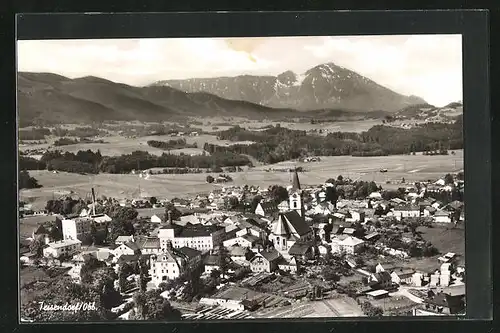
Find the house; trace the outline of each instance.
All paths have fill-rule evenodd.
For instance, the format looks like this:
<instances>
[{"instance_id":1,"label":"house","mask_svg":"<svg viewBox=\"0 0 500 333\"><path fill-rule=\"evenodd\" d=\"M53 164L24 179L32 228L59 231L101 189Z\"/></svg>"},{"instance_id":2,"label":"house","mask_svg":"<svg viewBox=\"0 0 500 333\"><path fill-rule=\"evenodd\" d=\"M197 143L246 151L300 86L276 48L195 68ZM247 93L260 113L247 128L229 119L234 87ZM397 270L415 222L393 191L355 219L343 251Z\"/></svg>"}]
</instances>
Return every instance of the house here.
<instances>
[{"instance_id":1,"label":"house","mask_svg":"<svg viewBox=\"0 0 500 333\"><path fill-rule=\"evenodd\" d=\"M394 209L393 213L397 220L400 221L404 218L419 217L420 217L420 209L418 206L408 205L404 205L402 206L398 206Z\"/></svg>"},{"instance_id":2,"label":"house","mask_svg":"<svg viewBox=\"0 0 500 333\"><path fill-rule=\"evenodd\" d=\"M140 253L140 250L138 246L135 242L128 242L119 245L112 249L112 252L116 259L120 258L123 255L135 255Z\"/></svg>"},{"instance_id":3,"label":"house","mask_svg":"<svg viewBox=\"0 0 500 333\"><path fill-rule=\"evenodd\" d=\"M382 198L382 196L380 192L373 192L367 197L371 199L376 199L381 200Z\"/></svg>"},{"instance_id":4,"label":"house","mask_svg":"<svg viewBox=\"0 0 500 333\"><path fill-rule=\"evenodd\" d=\"M255 214L262 216L270 216L278 212L278 208L275 203L271 202L262 202L258 204L255 210Z\"/></svg>"},{"instance_id":5,"label":"house","mask_svg":"<svg viewBox=\"0 0 500 333\"><path fill-rule=\"evenodd\" d=\"M394 270L391 274L391 276L392 282L399 285L404 284L411 284L413 280L413 276L415 272L413 269L404 269L402 268L398 270Z\"/></svg>"},{"instance_id":6,"label":"house","mask_svg":"<svg viewBox=\"0 0 500 333\"><path fill-rule=\"evenodd\" d=\"M332 214L335 210L335 208L333 204L329 202L323 202L319 204L318 204L314 207L313 212L315 214L326 215L328 215Z\"/></svg>"},{"instance_id":7,"label":"house","mask_svg":"<svg viewBox=\"0 0 500 333\"><path fill-rule=\"evenodd\" d=\"M203 263L204 267L205 267L204 271L206 274L210 274L213 270L219 270L220 272L221 262L221 258L219 255L213 254L209 254L204 258Z\"/></svg>"},{"instance_id":8,"label":"house","mask_svg":"<svg viewBox=\"0 0 500 333\"><path fill-rule=\"evenodd\" d=\"M165 217L164 214L153 214L155 215L151 216L150 221L152 223L162 223Z\"/></svg>"},{"instance_id":9,"label":"house","mask_svg":"<svg viewBox=\"0 0 500 333\"><path fill-rule=\"evenodd\" d=\"M200 266L202 263L202 252L195 249L190 248L186 247L180 247L182 248L173 249L174 253L175 253L183 258L184 268L184 270L193 270Z\"/></svg>"},{"instance_id":10,"label":"house","mask_svg":"<svg viewBox=\"0 0 500 333\"><path fill-rule=\"evenodd\" d=\"M347 222L364 222L365 218L365 213L364 211L356 210L351 210L350 213L351 217L346 219Z\"/></svg>"},{"instance_id":11,"label":"house","mask_svg":"<svg viewBox=\"0 0 500 333\"><path fill-rule=\"evenodd\" d=\"M344 252L347 254L355 254L359 252L363 247L364 245L364 241L355 237L350 237L350 236L340 242L339 244L342 252Z\"/></svg>"},{"instance_id":12,"label":"house","mask_svg":"<svg viewBox=\"0 0 500 333\"><path fill-rule=\"evenodd\" d=\"M384 298L389 296L389 292L385 290L381 289L377 289L379 290L375 290L367 292L364 294L370 299L375 300Z\"/></svg>"},{"instance_id":13,"label":"house","mask_svg":"<svg viewBox=\"0 0 500 333\"><path fill-rule=\"evenodd\" d=\"M289 256L301 259L301 260L305 260L312 259L314 255L314 252L313 247L311 242L307 242L299 241L293 244L289 250L288 253Z\"/></svg>"},{"instance_id":14,"label":"house","mask_svg":"<svg viewBox=\"0 0 500 333\"><path fill-rule=\"evenodd\" d=\"M252 272L267 272L269 273L275 271L278 266L278 261L281 256L279 252L274 249L264 250L256 254L250 261L250 268Z\"/></svg>"},{"instance_id":15,"label":"house","mask_svg":"<svg viewBox=\"0 0 500 333\"><path fill-rule=\"evenodd\" d=\"M284 256L288 256L288 252L293 245L298 241L308 242L313 240L314 236L313 230L308 225L303 217L302 218L296 210L285 213L280 213L277 219L271 226L271 232L268 239L273 243L274 247Z\"/></svg>"},{"instance_id":16,"label":"house","mask_svg":"<svg viewBox=\"0 0 500 333\"><path fill-rule=\"evenodd\" d=\"M333 235L331 239L331 243L330 244L332 253L341 253L343 250L341 244L341 242L350 236L344 235Z\"/></svg>"},{"instance_id":17,"label":"house","mask_svg":"<svg viewBox=\"0 0 500 333\"><path fill-rule=\"evenodd\" d=\"M353 228L344 228L343 230L343 234L351 236L355 234L354 233L357 231Z\"/></svg>"},{"instance_id":18,"label":"house","mask_svg":"<svg viewBox=\"0 0 500 333\"><path fill-rule=\"evenodd\" d=\"M299 266L295 258L293 257L288 260L282 257L280 257L280 259L278 263L278 268L283 271L292 273L296 273L298 269Z\"/></svg>"},{"instance_id":19,"label":"house","mask_svg":"<svg viewBox=\"0 0 500 333\"><path fill-rule=\"evenodd\" d=\"M369 278L368 279L369 285L374 289L384 289L389 287L392 286L392 281L391 274L386 271L381 271L383 272L375 273L371 274Z\"/></svg>"},{"instance_id":20,"label":"house","mask_svg":"<svg viewBox=\"0 0 500 333\"><path fill-rule=\"evenodd\" d=\"M241 247L236 245L229 248L228 249L229 255L232 261L239 262L247 260L247 256L252 252L248 250L248 248Z\"/></svg>"},{"instance_id":21,"label":"house","mask_svg":"<svg viewBox=\"0 0 500 333\"><path fill-rule=\"evenodd\" d=\"M236 237L223 241L223 246L228 248L236 245L242 247L246 248L250 248L257 244L259 241L259 237L253 236L255 235L244 234L244 235Z\"/></svg>"},{"instance_id":22,"label":"house","mask_svg":"<svg viewBox=\"0 0 500 333\"><path fill-rule=\"evenodd\" d=\"M451 252L449 252L443 256L438 258L439 261L443 263L450 263L454 262L455 258L456 258L456 254Z\"/></svg>"},{"instance_id":23,"label":"house","mask_svg":"<svg viewBox=\"0 0 500 333\"><path fill-rule=\"evenodd\" d=\"M402 205L406 203L406 201L399 198L394 198L390 200L389 201L389 202L395 205Z\"/></svg>"},{"instance_id":24,"label":"house","mask_svg":"<svg viewBox=\"0 0 500 333\"><path fill-rule=\"evenodd\" d=\"M130 242L134 242L134 236L132 235L128 236L118 236L115 240L115 244L118 245Z\"/></svg>"},{"instance_id":25,"label":"house","mask_svg":"<svg viewBox=\"0 0 500 333\"><path fill-rule=\"evenodd\" d=\"M428 206L423 209L423 216L426 217L432 216L436 213L437 209L432 206Z\"/></svg>"},{"instance_id":26,"label":"house","mask_svg":"<svg viewBox=\"0 0 500 333\"><path fill-rule=\"evenodd\" d=\"M374 232L370 233L364 236L364 239L369 242L373 242L377 240L380 236L381 235L377 232Z\"/></svg>"},{"instance_id":27,"label":"house","mask_svg":"<svg viewBox=\"0 0 500 333\"><path fill-rule=\"evenodd\" d=\"M439 210L435 212L434 217L434 222L439 223L451 223L451 221L450 212L443 210Z\"/></svg>"},{"instance_id":28,"label":"house","mask_svg":"<svg viewBox=\"0 0 500 333\"><path fill-rule=\"evenodd\" d=\"M415 272L412 276L412 278L411 282L414 286L419 287L421 287L423 284L424 278L423 274L419 272Z\"/></svg>"},{"instance_id":29,"label":"house","mask_svg":"<svg viewBox=\"0 0 500 333\"><path fill-rule=\"evenodd\" d=\"M437 314L448 315L454 315L464 313L465 309L465 305L464 296L459 294L455 295L448 293L443 292L439 292L425 300L423 308L427 311L432 312Z\"/></svg>"},{"instance_id":30,"label":"house","mask_svg":"<svg viewBox=\"0 0 500 333\"><path fill-rule=\"evenodd\" d=\"M436 209L438 209L442 207L443 205L444 204L440 201L437 201L436 199L436 201L430 205Z\"/></svg>"},{"instance_id":31,"label":"house","mask_svg":"<svg viewBox=\"0 0 500 333\"><path fill-rule=\"evenodd\" d=\"M153 237L147 237L145 238L137 241L138 246L141 252L141 254L159 254L161 253L161 249L160 242L159 238Z\"/></svg>"},{"instance_id":32,"label":"house","mask_svg":"<svg viewBox=\"0 0 500 333\"><path fill-rule=\"evenodd\" d=\"M48 246L43 249L43 257L49 257L58 258L63 255L69 257L70 257L77 253L81 250L81 241L77 239L66 239L61 241L51 242L46 245Z\"/></svg>"},{"instance_id":33,"label":"house","mask_svg":"<svg viewBox=\"0 0 500 333\"><path fill-rule=\"evenodd\" d=\"M318 252L321 256L325 256L329 253L331 253L331 246L328 244L324 243L317 246Z\"/></svg>"},{"instance_id":34,"label":"house","mask_svg":"<svg viewBox=\"0 0 500 333\"><path fill-rule=\"evenodd\" d=\"M152 283L158 287L159 284L168 280L173 280L179 277L183 273L191 268L190 263L193 260L180 249L174 249L170 241L167 246L160 255L150 255L150 266L149 273ZM198 250L194 258L201 258L201 254Z\"/></svg>"}]
</instances>

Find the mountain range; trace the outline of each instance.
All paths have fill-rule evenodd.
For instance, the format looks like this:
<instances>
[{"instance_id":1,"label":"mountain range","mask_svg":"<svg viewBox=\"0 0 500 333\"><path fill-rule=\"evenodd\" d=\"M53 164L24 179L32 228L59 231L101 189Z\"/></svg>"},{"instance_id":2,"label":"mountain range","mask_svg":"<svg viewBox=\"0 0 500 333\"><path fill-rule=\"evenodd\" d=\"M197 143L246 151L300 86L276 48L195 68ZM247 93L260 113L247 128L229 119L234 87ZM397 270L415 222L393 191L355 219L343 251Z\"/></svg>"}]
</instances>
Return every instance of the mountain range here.
<instances>
[{"instance_id":1,"label":"mountain range","mask_svg":"<svg viewBox=\"0 0 500 333\"><path fill-rule=\"evenodd\" d=\"M57 74L18 72L18 111L20 127L43 123L87 123L111 120L125 120L156 121L190 117L233 116L260 119L313 118L335 120L351 120L383 117L389 112L394 112L415 104L426 104L421 98L400 95L356 73L333 64L325 64L312 68L301 76L289 71L276 76L244 76L203 79L194 79L157 82L149 86L139 87L118 83L92 76L72 79Z\"/></svg>"},{"instance_id":2,"label":"mountain range","mask_svg":"<svg viewBox=\"0 0 500 333\"><path fill-rule=\"evenodd\" d=\"M244 75L232 77L202 78L195 78L183 80L167 80L155 82L151 86L168 86L188 93L199 92L206 92L229 100L240 100L271 107L288 108L300 110L331 109L330 108L359 111L369 111L382 110L390 112L395 112L409 105L426 103L423 99L415 96L407 96L399 94L355 72L332 63L326 63L314 67L301 74L297 74L291 71L287 71L275 76L258 76Z\"/></svg>"}]
</instances>

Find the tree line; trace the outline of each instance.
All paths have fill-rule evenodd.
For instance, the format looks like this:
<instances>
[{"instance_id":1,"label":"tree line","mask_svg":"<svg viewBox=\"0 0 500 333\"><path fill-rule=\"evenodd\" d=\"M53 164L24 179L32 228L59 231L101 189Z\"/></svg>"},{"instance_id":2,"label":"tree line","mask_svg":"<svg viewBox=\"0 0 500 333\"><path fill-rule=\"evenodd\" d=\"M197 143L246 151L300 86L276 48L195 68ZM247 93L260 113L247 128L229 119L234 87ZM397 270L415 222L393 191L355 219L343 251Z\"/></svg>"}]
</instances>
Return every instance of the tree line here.
<instances>
[{"instance_id":1,"label":"tree line","mask_svg":"<svg viewBox=\"0 0 500 333\"><path fill-rule=\"evenodd\" d=\"M19 170L54 170L67 172L96 174L100 172L111 173L128 173L134 170L142 170L154 168L199 169L207 169L218 170L222 167L238 167L251 164L248 157L233 153L216 153L212 155L199 155L193 156L182 154L170 154L164 153L160 156L153 155L143 151L136 151L130 154L126 154L119 156L103 156L99 150L96 152L89 150L85 151L79 151L76 153L56 151L49 151L45 152L39 161L30 157L19 155Z\"/></svg>"},{"instance_id":2,"label":"tree line","mask_svg":"<svg viewBox=\"0 0 500 333\"><path fill-rule=\"evenodd\" d=\"M188 148L195 148L197 147L196 143L191 144L187 144L186 139L182 138L178 139L176 139L165 141L151 140L147 141L148 146L161 149L167 150L171 149Z\"/></svg>"},{"instance_id":3,"label":"tree line","mask_svg":"<svg viewBox=\"0 0 500 333\"><path fill-rule=\"evenodd\" d=\"M409 154L417 152L443 151L450 149L463 149L463 136L462 131L463 121L461 117L451 124L439 123L427 123L407 129L393 127L389 126L377 125L362 133L346 132L334 132L324 136L311 135L302 130L293 130L278 126L261 131L251 131L238 126L229 129L218 133L218 139L233 141L251 141L256 142L249 145L237 144L229 146L222 146L206 143L203 148L210 153L221 152L230 152L249 155L265 163L275 163L310 155L323 156L337 156L341 155L364 156L381 156L399 154Z\"/></svg>"}]
</instances>

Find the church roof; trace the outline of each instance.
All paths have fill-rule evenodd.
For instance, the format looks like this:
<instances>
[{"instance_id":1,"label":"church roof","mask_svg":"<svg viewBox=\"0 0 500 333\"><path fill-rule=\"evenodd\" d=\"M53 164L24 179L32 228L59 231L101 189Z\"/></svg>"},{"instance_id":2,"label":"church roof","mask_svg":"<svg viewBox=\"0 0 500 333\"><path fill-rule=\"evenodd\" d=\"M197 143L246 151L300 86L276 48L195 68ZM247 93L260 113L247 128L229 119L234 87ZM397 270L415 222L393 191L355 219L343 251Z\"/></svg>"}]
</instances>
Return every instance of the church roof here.
<instances>
[{"instance_id":1,"label":"church roof","mask_svg":"<svg viewBox=\"0 0 500 333\"><path fill-rule=\"evenodd\" d=\"M281 215L280 215L276 222L273 224L271 232L275 235L283 236L285 235L289 235L290 233L290 231L285 220L283 219Z\"/></svg>"},{"instance_id":2,"label":"church roof","mask_svg":"<svg viewBox=\"0 0 500 333\"><path fill-rule=\"evenodd\" d=\"M286 219L286 220L296 231L300 236L307 234L310 230L309 226L306 223L303 217L302 217L295 211L291 211L286 213L280 214L279 219Z\"/></svg>"}]
</instances>

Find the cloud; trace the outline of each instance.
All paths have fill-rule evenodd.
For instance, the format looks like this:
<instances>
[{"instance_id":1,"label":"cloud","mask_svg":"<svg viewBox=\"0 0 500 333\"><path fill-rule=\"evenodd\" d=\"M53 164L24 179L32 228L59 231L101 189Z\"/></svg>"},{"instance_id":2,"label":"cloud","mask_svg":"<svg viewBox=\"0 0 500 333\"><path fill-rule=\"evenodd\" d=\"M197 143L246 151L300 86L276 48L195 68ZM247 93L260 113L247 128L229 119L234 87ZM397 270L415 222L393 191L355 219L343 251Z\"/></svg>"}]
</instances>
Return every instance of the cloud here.
<instances>
[{"instance_id":1,"label":"cloud","mask_svg":"<svg viewBox=\"0 0 500 333\"><path fill-rule=\"evenodd\" d=\"M226 38L125 39L105 40L70 40L18 41L18 69L22 71L51 72L72 77L92 75L133 85L145 85L157 80L199 77L232 76L244 74L263 75L276 75L287 70L302 73L312 67L325 62L332 62L353 70L387 87L403 94L420 96L437 106L462 98L462 60L460 35L415 35L411 36L348 36L326 37Z\"/></svg>"}]
</instances>

